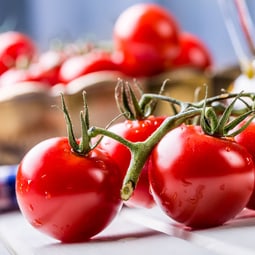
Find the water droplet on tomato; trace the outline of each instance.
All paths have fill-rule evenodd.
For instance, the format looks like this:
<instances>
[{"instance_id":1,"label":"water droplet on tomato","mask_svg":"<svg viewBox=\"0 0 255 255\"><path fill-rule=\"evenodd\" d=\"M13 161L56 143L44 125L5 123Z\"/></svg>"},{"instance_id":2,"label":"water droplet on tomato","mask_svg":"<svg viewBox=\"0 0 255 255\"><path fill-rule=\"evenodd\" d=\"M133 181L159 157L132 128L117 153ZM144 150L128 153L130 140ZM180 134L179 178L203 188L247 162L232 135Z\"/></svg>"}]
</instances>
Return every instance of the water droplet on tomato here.
<instances>
[{"instance_id":1,"label":"water droplet on tomato","mask_svg":"<svg viewBox=\"0 0 255 255\"><path fill-rule=\"evenodd\" d=\"M45 195L45 199L50 199L51 198L51 194L49 192L45 191L44 193Z\"/></svg>"},{"instance_id":2,"label":"water droplet on tomato","mask_svg":"<svg viewBox=\"0 0 255 255\"><path fill-rule=\"evenodd\" d=\"M43 179L48 175L45 174L44 173L41 177L41 179Z\"/></svg>"},{"instance_id":3,"label":"water droplet on tomato","mask_svg":"<svg viewBox=\"0 0 255 255\"><path fill-rule=\"evenodd\" d=\"M31 183L32 183L32 180L27 180L27 182L25 186L24 184L25 188L25 192L29 192Z\"/></svg>"},{"instance_id":4,"label":"water droplet on tomato","mask_svg":"<svg viewBox=\"0 0 255 255\"><path fill-rule=\"evenodd\" d=\"M197 202L197 198L195 197L190 197L189 200L191 203L192 204L196 204Z\"/></svg>"},{"instance_id":5,"label":"water droplet on tomato","mask_svg":"<svg viewBox=\"0 0 255 255\"><path fill-rule=\"evenodd\" d=\"M33 226L36 227L41 227L43 225L41 221L39 219L35 219L32 223Z\"/></svg>"},{"instance_id":6,"label":"water droplet on tomato","mask_svg":"<svg viewBox=\"0 0 255 255\"><path fill-rule=\"evenodd\" d=\"M251 164L251 162L253 162L251 158L250 157L246 157L246 160L247 164Z\"/></svg>"},{"instance_id":7,"label":"water droplet on tomato","mask_svg":"<svg viewBox=\"0 0 255 255\"><path fill-rule=\"evenodd\" d=\"M203 196L203 192L205 188L205 186L203 185L199 185L197 188L196 192L198 200L199 198L200 200Z\"/></svg>"},{"instance_id":8,"label":"water droplet on tomato","mask_svg":"<svg viewBox=\"0 0 255 255\"><path fill-rule=\"evenodd\" d=\"M177 199L177 192L174 192L172 196L171 195L171 200L174 201Z\"/></svg>"},{"instance_id":9,"label":"water droplet on tomato","mask_svg":"<svg viewBox=\"0 0 255 255\"><path fill-rule=\"evenodd\" d=\"M29 205L29 210L32 211L34 211L34 208L32 204Z\"/></svg>"},{"instance_id":10,"label":"water droplet on tomato","mask_svg":"<svg viewBox=\"0 0 255 255\"><path fill-rule=\"evenodd\" d=\"M192 185L192 182L185 179L182 179L183 186L188 186Z\"/></svg>"},{"instance_id":11,"label":"water droplet on tomato","mask_svg":"<svg viewBox=\"0 0 255 255\"><path fill-rule=\"evenodd\" d=\"M230 147L226 147L225 149L227 152L231 151L231 148Z\"/></svg>"},{"instance_id":12,"label":"water droplet on tomato","mask_svg":"<svg viewBox=\"0 0 255 255\"><path fill-rule=\"evenodd\" d=\"M195 195L189 198L190 202L193 204L197 203L199 200L203 198L203 192L205 188L205 187L204 185L200 185L196 188Z\"/></svg>"}]
</instances>

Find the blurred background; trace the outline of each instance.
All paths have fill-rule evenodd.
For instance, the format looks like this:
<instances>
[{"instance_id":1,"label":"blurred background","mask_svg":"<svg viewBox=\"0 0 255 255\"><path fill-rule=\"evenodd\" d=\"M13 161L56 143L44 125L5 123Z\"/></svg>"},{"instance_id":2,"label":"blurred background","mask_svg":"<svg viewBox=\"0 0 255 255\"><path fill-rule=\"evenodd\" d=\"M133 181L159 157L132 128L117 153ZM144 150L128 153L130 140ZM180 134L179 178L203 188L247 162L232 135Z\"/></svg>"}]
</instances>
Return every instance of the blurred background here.
<instances>
[{"instance_id":1,"label":"blurred background","mask_svg":"<svg viewBox=\"0 0 255 255\"><path fill-rule=\"evenodd\" d=\"M127 0L123 1L115 0L108 1L100 0L87 1L81 0L35 0L0 0L1 7L0 12L0 22L2 30L14 29L28 34L35 39L39 46L43 49L48 48L52 40L56 38L67 41L72 41L82 37L92 40L111 40L113 25L119 14L128 7L138 2L155 2L169 9L176 18L183 29L191 32L199 36L207 45L211 51L214 57L215 67L219 68L235 64L237 63L237 59L224 23L218 2L214 0L194 0L190 1L182 0L134 1L136 0ZM252 16L255 11L255 0L246 0Z\"/></svg>"},{"instance_id":2,"label":"blurred background","mask_svg":"<svg viewBox=\"0 0 255 255\"><path fill-rule=\"evenodd\" d=\"M0 32L15 30L26 34L31 37L42 52L48 50L52 43L57 39L67 43L76 42L80 39L91 42L106 41L112 41L114 24L121 13L129 7L137 3L156 3L168 10L179 24L182 31L187 31L199 37L206 45L211 53L215 70L208 72L197 72L198 70L181 68L173 69L143 80L143 88L149 91L158 91L164 81L168 79L172 82L166 86L165 93L179 99L191 102L194 98L194 92L198 86L207 85L209 95L215 94L223 88L232 88L232 82L240 73L238 59L225 24L218 0L168 0L148 1L126 0L95 0L91 1L81 0L0 0ZM90 120L93 125L104 127L119 114L114 96L117 79L119 74L107 73L96 73L92 76L77 77L66 86L47 87L32 83L22 87L20 83L15 84L15 79L8 82L8 74L6 70L8 85L18 85L11 89L7 86L5 92L1 91L0 106L0 115L3 125L0 126L0 165L15 165L19 163L27 151L40 141L50 137L66 135L66 125L61 111L51 105L60 105L60 98L58 92L63 89L68 104L76 137L80 136L80 111L83 106L81 91L86 90L89 96L87 101L90 114ZM7 168L8 181L3 180L11 194L0 193L0 212L13 206L17 206L15 198L15 180L16 168ZM42 80L58 74L59 66L47 69L47 63L46 68L42 69ZM170 114L169 103L161 103L157 105L157 115ZM252 17L255 17L255 0L243 0L246 1ZM4 74L0 78L0 87L3 86ZM221 0L233 3L237 0ZM15 77L15 73L10 72L11 77ZM40 65L38 70L40 79ZM255 81L251 79L248 84ZM19 71L16 78L19 79Z\"/></svg>"}]
</instances>

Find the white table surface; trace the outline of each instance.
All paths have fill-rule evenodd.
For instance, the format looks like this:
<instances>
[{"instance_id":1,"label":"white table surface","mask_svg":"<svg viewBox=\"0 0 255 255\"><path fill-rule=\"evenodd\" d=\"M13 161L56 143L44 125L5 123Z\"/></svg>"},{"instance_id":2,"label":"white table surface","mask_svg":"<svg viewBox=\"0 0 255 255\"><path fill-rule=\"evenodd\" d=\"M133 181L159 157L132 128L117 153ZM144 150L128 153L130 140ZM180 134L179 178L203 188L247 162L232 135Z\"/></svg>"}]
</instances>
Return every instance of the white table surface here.
<instances>
[{"instance_id":1,"label":"white table surface","mask_svg":"<svg viewBox=\"0 0 255 255\"><path fill-rule=\"evenodd\" d=\"M172 254L177 255L191 254L198 255L214 255L218 254L227 255L248 255L255 254L255 216L243 217L232 221L220 227L197 231L187 231L177 225L162 213L158 208L147 210L123 209L118 217L113 221L111 225L91 241L77 244L63 244L41 233L28 224L21 214L17 211L6 213L0 215L0 255L18 254L21 255L89 255L121 255L140 254L153 255L157 254L164 255L168 255Z\"/></svg>"}]
</instances>

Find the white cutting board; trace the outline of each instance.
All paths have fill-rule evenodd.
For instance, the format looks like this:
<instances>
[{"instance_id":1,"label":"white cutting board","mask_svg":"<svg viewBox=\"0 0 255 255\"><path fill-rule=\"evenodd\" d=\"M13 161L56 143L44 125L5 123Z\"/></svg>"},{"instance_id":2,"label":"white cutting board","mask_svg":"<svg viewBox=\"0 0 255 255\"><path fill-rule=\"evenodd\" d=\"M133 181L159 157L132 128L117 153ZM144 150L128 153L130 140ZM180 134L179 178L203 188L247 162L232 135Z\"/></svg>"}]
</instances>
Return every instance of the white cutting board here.
<instances>
[{"instance_id":1,"label":"white cutting board","mask_svg":"<svg viewBox=\"0 0 255 255\"><path fill-rule=\"evenodd\" d=\"M146 210L127 209L125 208L109 227L91 241L77 244L63 244L39 232L29 225L23 217L18 211L8 213L0 215L0 241L1 239L0 252L1 255L13 254L24 255L109 255L122 255L139 254L154 255L158 254L163 255L168 255L172 254L177 255L191 254L198 255L213 255L218 254L227 255L229 254L234 255L238 254L243 255L248 255L255 254L255 217L248 217L235 220L221 227L209 229L201 231L186 231L179 227L167 217L157 208ZM153 228L166 232L167 234L162 233L147 227L148 223Z\"/></svg>"}]
</instances>

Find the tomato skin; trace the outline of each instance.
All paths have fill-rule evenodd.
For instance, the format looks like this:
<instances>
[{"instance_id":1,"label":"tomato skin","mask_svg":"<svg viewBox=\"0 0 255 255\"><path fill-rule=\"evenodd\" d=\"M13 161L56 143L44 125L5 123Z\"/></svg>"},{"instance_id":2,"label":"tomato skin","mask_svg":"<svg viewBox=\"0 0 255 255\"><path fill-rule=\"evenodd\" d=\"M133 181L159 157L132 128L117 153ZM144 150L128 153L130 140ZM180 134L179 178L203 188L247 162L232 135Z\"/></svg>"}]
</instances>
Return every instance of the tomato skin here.
<instances>
[{"instance_id":1,"label":"tomato skin","mask_svg":"<svg viewBox=\"0 0 255 255\"><path fill-rule=\"evenodd\" d=\"M165 117L163 116L151 116L143 120L126 120L122 122L116 124L110 127L109 131L113 132L118 135L130 141L134 142L143 141L147 139L160 125L164 121ZM125 204L130 207L141 207L150 208L154 206L155 204L151 194L149 190L148 169L150 168L150 159L148 159L143 168L138 182L135 190L132 196ZM120 143L108 137L104 137L101 142L100 146L103 150L107 151L109 155L113 158L121 171L122 178L124 178L130 163L131 155L129 149Z\"/></svg>"},{"instance_id":2,"label":"tomato skin","mask_svg":"<svg viewBox=\"0 0 255 255\"><path fill-rule=\"evenodd\" d=\"M208 68L212 67L213 63L211 54L209 50L203 41L199 38L193 34L186 32L182 32L179 37L180 41L180 49L179 53L176 58L172 61L171 62L169 66L180 67L192 67L197 68L203 71L207 70Z\"/></svg>"},{"instance_id":3,"label":"tomato skin","mask_svg":"<svg viewBox=\"0 0 255 255\"><path fill-rule=\"evenodd\" d=\"M243 131L234 138L237 143L245 147L252 157L254 162L255 162L255 138L254 140L255 134L255 123L253 120ZM254 190L247 205L247 208L254 210L255 210L255 188ZM247 122L245 121L244 121L236 128L240 127L239 128Z\"/></svg>"},{"instance_id":4,"label":"tomato skin","mask_svg":"<svg viewBox=\"0 0 255 255\"><path fill-rule=\"evenodd\" d=\"M0 34L0 43L1 41L0 48L0 74L1 74L10 68L16 66L18 61L22 58L26 58L26 62L28 62L32 60L35 56L37 52L37 48L34 42L31 38L24 34L20 32L13 31L9 31Z\"/></svg>"},{"instance_id":5,"label":"tomato skin","mask_svg":"<svg viewBox=\"0 0 255 255\"><path fill-rule=\"evenodd\" d=\"M192 228L205 228L217 226L222 224L234 217L245 207L254 188L254 165L251 156L244 147L231 140L217 138L210 136L204 134L199 126L191 126L181 125L167 134L158 144L152 152L152 167L149 171L149 177L152 193L156 202L169 217Z\"/></svg>"},{"instance_id":6,"label":"tomato skin","mask_svg":"<svg viewBox=\"0 0 255 255\"><path fill-rule=\"evenodd\" d=\"M125 10L117 19L114 26L113 33L114 49L118 56L124 73L131 76L150 76L159 73L164 70L165 62L175 58L179 44L179 26L171 13L159 5L147 3L140 3L132 6Z\"/></svg>"},{"instance_id":7,"label":"tomato skin","mask_svg":"<svg viewBox=\"0 0 255 255\"><path fill-rule=\"evenodd\" d=\"M101 51L91 51L91 52L84 54L80 55L76 55L67 59L61 66L59 72L59 80L64 83L67 83L83 75L94 72L108 70L114 71L119 70L119 64L115 63L114 60L109 52Z\"/></svg>"},{"instance_id":8,"label":"tomato skin","mask_svg":"<svg viewBox=\"0 0 255 255\"><path fill-rule=\"evenodd\" d=\"M10 86L15 83L27 81L39 82L48 86L53 86L59 83L58 76L59 78L59 69L65 58L65 57L61 52L53 51L48 51L41 54L36 61L31 62L27 68L22 68L14 67L10 68L6 71L0 76L0 87L6 86Z\"/></svg>"},{"instance_id":9,"label":"tomato skin","mask_svg":"<svg viewBox=\"0 0 255 255\"><path fill-rule=\"evenodd\" d=\"M55 238L64 242L75 242L87 240L95 235L105 228L113 219L121 208L122 202L120 198L120 190L122 182L120 177L119 170L109 157L102 151L98 149L92 150L86 157L78 156L72 152L67 138L51 138L40 143L30 150L19 165L16 182L16 188L17 200L22 213L32 226L45 233Z\"/></svg>"},{"instance_id":10,"label":"tomato skin","mask_svg":"<svg viewBox=\"0 0 255 255\"><path fill-rule=\"evenodd\" d=\"M10 86L10 87L14 84L25 81L30 81L30 77L29 73L27 69L20 69L13 67L3 73L0 77L0 87L6 87Z\"/></svg>"},{"instance_id":11,"label":"tomato skin","mask_svg":"<svg viewBox=\"0 0 255 255\"><path fill-rule=\"evenodd\" d=\"M39 56L37 61L36 61L30 65L29 70L30 80L41 82L45 82L43 83L50 85L48 86L53 86L59 83L59 72L60 68L63 63L67 58L67 57L64 52L55 50L49 50L45 52L44 52Z\"/></svg>"}]
</instances>

